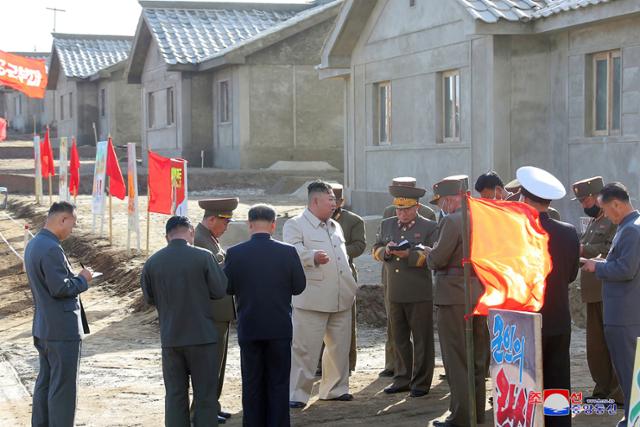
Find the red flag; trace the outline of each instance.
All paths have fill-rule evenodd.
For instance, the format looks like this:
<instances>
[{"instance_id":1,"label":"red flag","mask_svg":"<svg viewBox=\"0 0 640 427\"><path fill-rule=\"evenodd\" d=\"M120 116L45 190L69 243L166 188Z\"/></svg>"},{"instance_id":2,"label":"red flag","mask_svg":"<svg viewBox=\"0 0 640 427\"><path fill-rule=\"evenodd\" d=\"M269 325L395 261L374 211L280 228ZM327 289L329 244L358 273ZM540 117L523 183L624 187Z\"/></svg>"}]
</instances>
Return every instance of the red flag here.
<instances>
[{"instance_id":1,"label":"red flag","mask_svg":"<svg viewBox=\"0 0 640 427\"><path fill-rule=\"evenodd\" d=\"M80 174L79 176L80 163L75 138L72 138L72 145L70 154L69 183L69 194L73 196L77 196L79 191L79 184Z\"/></svg>"},{"instance_id":2,"label":"red flag","mask_svg":"<svg viewBox=\"0 0 640 427\"><path fill-rule=\"evenodd\" d=\"M50 142L49 133L48 127L45 133L44 140L41 144L40 151L41 161L41 165L42 177L46 178L50 176L55 176L54 159L52 149Z\"/></svg>"},{"instance_id":3,"label":"red flag","mask_svg":"<svg viewBox=\"0 0 640 427\"><path fill-rule=\"evenodd\" d=\"M148 153L148 211L165 214L171 214L172 197L171 176L171 159L159 155L149 150Z\"/></svg>"},{"instance_id":4,"label":"red flag","mask_svg":"<svg viewBox=\"0 0 640 427\"><path fill-rule=\"evenodd\" d=\"M44 98L47 84L46 63L45 59L34 59L21 56L0 51L0 84L7 86L22 92L32 98Z\"/></svg>"},{"instance_id":5,"label":"red flag","mask_svg":"<svg viewBox=\"0 0 640 427\"><path fill-rule=\"evenodd\" d=\"M109 188L110 194L122 200L124 200L126 193L126 189L124 180L117 158L111 137L109 137L108 140L107 156L106 169L106 174L109 178Z\"/></svg>"},{"instance_id":6,"label":"red flag","mask_svg":"<svg viewBox=\"0 0 640 427\"><path fill-rule=\"evenodd\" d=\"M0 118L0 141L2 141L6 139L6 134L7 122L4 118Z\"/></svg>"},{"instance_id":7,"label":"red flag","mask_svg":"<svg viewBox=\"0 0 640 427\"><path fill-rule=\"evenodd\" d=\"M549 236L540 223L538 211L523 203L494 200L469 198L471 229L471 245L470 260L480 281L485 285L485 291L474 310L474 314L487 315L489 308L496 308L534 312L540 311L544 303L545 281L552 268L552 263L548 247Z\"/></svg>"}]
</instances>

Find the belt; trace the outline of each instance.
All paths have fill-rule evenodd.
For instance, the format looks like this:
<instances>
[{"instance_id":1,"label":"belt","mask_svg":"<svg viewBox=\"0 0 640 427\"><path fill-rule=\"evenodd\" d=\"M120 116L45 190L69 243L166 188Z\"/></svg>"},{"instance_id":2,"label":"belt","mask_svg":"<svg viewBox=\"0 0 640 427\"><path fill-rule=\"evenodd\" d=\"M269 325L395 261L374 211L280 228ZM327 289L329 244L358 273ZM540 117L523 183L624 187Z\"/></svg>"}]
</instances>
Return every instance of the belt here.
<instances>
[{"instance_id":1,"label":"belt","mask_svg":"<svg viewBox=\"0 0 640 427\"><path fill-rule=\"evenodd\" d=\"M449 267L442 269L435 272L436 277L437 276L464 276L464 268L460 267ZM476 277L475 271L471 267L470 270L470 277Z\"/></svg>"}]
</instances>

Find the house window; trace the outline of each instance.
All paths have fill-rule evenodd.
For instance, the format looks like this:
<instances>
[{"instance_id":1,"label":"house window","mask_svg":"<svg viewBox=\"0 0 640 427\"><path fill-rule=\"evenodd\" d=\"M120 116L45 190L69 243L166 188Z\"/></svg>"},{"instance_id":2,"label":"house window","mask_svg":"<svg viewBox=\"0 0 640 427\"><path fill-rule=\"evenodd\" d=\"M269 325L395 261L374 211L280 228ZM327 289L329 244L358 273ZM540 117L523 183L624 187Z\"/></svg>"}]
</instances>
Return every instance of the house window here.
<instances>
[{"instance_id":1,"label":"house window","mask_svg":"<svg viewBox=\"0 0 640 427\"><path fill-rule=\"evenodd\" d=\"M61 95L60 98L60 119L63 120L65 119L64 108L64 95Z\"/></svg>"},{"instance_id":2,"label":"house window","mask_svg":"<svg viewBox=\"0 0 640 427\"><path fill-rule=\"evenodd\" d=\"M592 131L594 135L602 135L619 134L621 126L621 57L619 49L614 51L604 52L593 55L593 61L592 65L593 71L592 116Z\"/></svg>"},{"instance_id":3,"label":"house window","mask_svg":"<svg viewBox=\"0 0 640 427\"><path fill-rule=\"evenodd\" d=\"M219 81L219 115L221 123L227 123L231 121L230 111L230 107L229 86L229 81Z\"/></svg>"},{"instance_id":4,"label":"house window","mask_svg":"<svg viewBox=\"0 0 640 427\"><path fill-rule=\"evenodd\" d=\"M104 88L103 87L100 91L100 115L101 117L105 117L106 103L106 93Z\"/></svg>"},{"instance_id":5,"label":"house window","mask_svg":"<svg viewBox=\"0 0 640 427\"><path fill-rule=\"evenodd\" d=\"M375 120L376 118L377 141L378 145L385 145L391 143L391 83L387 81L385 82L380 82L375 84L376 110Z\"/></svg>"},{"instance_id":6,"label":"house window","mask_svg":"<svg viewBox=\"0 0 640 427\"><path fill-rule=\"evenodd\" d=\"M443 129L443 142L454 141L460 140L460 77L459 70L444 72L442 76L443 89L442 87L443 101L442 105Z\"/></svg>"},{"instance_id":7,"label":"house window","mask_svg":"<svg viewBox=\"0 0 640 427\"><path fill-rule=\"evenodd\" d=\"M173 125L175 122L174 96L174 90L172 87L166 89L166 121L167 125Z\"/></svg>"},{"instance_id":8,"label":"house window","mask_svg":"<svg viewBox=\"0 0 640 427\"><path fill-rule=\"evenodd\" d=\"M73 94L71 93L68 94L69 114L69 118L73 118Z\"/></svg>"},{"instance_id":9,"label":"house window","mask_svg":"<svg viewBox=\"0 0 640 427\"><path fill-rule=\"evenodd\" d=\"M155 122L154 118L155 112L154 92L150 92L147 94L147 98L148 128L150 129L154 128Z\"/></svg>"}]
</instances>

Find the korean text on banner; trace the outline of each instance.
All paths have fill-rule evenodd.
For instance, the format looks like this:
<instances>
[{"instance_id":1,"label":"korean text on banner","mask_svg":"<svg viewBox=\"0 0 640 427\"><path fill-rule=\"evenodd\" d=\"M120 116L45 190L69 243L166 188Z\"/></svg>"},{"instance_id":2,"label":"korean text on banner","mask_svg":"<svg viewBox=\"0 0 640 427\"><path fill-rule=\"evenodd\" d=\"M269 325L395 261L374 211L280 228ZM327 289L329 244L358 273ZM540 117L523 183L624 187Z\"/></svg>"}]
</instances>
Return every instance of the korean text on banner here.
<instances>
[{"instance_id":1,"label":"korean text on banner","mask_svg":"<svg viewBox=\"0 0 640 427\"><path fill-rule=\"evenodd\" d=\"M107 152L107 141L101 141L97 143L96 150L96 155L92 196L92 214L95 216L101 216L104 214L105 202L106 199L105 194L105 181Z\"/></svg>"},{"instance_id":2,"label":"korean text on banner","mask_svg":"<svg viewBox=\"0 0 640 427\"><path fill-rule=\"evenodd\" d=\"M44 59L33 59L0 51L0 84L10 87L23 93L32 98L44 98L47 84L46 64Z\"/></svg>"}]
</instances>

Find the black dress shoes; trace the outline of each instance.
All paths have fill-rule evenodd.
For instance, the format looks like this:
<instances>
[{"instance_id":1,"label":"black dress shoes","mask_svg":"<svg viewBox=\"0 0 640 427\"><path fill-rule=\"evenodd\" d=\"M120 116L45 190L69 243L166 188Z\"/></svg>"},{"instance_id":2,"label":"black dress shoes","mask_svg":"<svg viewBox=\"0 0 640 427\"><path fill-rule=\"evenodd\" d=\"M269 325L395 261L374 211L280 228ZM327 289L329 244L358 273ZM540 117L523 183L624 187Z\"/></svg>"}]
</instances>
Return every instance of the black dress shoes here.
<instances>
[{"instance_id":1,"label":"black dress shoes","mask_svg":"<svg viewBox=\"0 0 640 427\"><path fill-rule=\"evenodd\" d=\"M327 401L352 401L353 399L353 395L348 393L346 393L342 395L334 398L328 399L322 399L320 400Z\"/></svg>"},{"instance_id":2,"label":"black dress shoes","mask_svg":"<svg viewBox=\"0 0 640 427\"><path fill-rule=\"evenodd\" d=\"M229 413L223 411L219 411L218 414L219 417L223 417L223 418L227 419L231 418L232 415Z\"/></svg>"},{"instance_id":3,"label":"black dress shoes","mask_svg":"<svg viewBox=\"0 0 640 427\"><path fill-rule=\"evenodd\" d=\"M293 409L300 409L305 407L306 405L305 403L297 401L289 401L289 407Z\"/></svg>"},{"instance_id":4,"label":"black dress shoes","mask_svg":"<svg viewBox=\"0 0 640 427\"><path fill-rule=\"evenodd\" d=\"M397 387L392 385L384 389L384 393L389 394L394 394L403 392L407 392L411 389L407 386Z\"/></svg>"},{"instance_id":5,"label":"black dress shoes","mask_svg":"<svg viewBox=\"0 0 640 427\"><path fill-rule=\"evenodd\" d=\"M422 397L428 394L428 391L414 389L410 391L410 395L409 396L414 398L421 397Z\"/></svg>"},{"instance_id":6,"label":"black dress shoes","mask_svg":"<svg viewBox=\"0 0 640 427\"><path fill-rule=\"evenodd\" d=\"M225 424L227 419L219 415L217 416L218 422L218 424Z\"/></svg>"}]
</instances>

